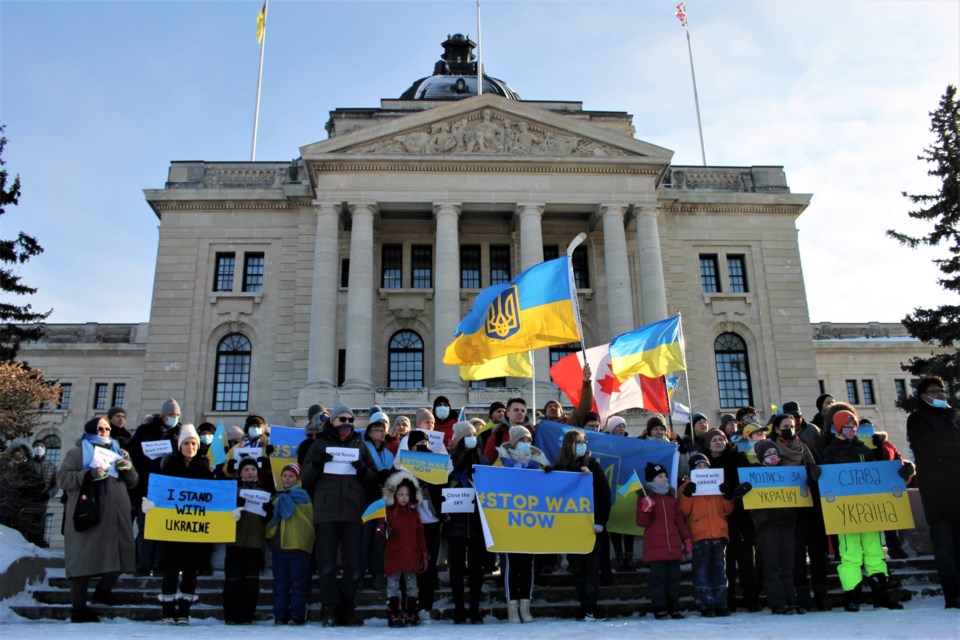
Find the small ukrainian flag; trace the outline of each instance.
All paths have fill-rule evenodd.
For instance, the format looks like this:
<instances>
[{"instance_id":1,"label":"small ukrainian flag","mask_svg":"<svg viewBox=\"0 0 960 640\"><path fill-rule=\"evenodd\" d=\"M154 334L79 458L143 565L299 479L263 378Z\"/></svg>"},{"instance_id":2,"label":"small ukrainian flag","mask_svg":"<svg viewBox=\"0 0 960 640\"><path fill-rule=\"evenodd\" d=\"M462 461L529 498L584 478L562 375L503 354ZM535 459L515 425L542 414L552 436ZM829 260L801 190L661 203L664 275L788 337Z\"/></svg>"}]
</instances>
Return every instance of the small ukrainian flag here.
<instances>
[{"instance_id":1,"label":"small ukrainian flag","mask_svg":"<svg viewBox=\"0 0 960 640\"><path fill-rule=\"evenodd\" d=\"M362 515L362 522L366 523L370 521L386 517L385 510L385 500L382 498L369 505Z\"/></svg>"},{"instance_id":2,"label":"small ukrainian flag","mask_svg":"<svg viewBox=\"0 0 960 640\"><path fill-rule=\"evenodd\" d=\"M637 474L636 470L633 470L631 477L628 479L627 483L620 487L619 492L621 496L626 496L630 493L643 491L642 484Z\"/></svg>"}]
</instances>

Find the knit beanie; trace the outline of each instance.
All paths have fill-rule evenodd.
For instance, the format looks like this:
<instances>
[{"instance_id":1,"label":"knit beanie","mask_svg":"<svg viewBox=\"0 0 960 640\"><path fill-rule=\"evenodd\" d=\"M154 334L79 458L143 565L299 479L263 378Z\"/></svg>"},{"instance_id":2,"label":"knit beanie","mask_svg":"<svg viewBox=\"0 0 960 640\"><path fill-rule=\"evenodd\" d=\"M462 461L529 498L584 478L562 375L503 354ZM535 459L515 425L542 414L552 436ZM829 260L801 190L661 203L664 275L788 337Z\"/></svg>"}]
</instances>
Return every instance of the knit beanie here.
<instances>
[{"instance_id":1,"label":"knit beanie","mask_svg":"<svg viewBox=\"0 0 960 640\"><path fill-rule=\"evenodd\" d=\"M86 422L84 426L84 432L93 435L97 435L97 428L100 421L105 418L99 417L94 417Z\"/></svg>"},{"instance_id":2,"label":"knit beanie","mask_svg":"<svg viewBox=\"0 0 960 640\"><path fill-rule=\"evenodd\" d=\"M530 437L532 440L532 435L530 431L525 427L521 425L510 426L509 433L509 442L512 443L519 441L522 437Z\"/></svg>"},{"instance_id":3,"label":"knit beanie","mask_svg":"<svg viewBox=\"0 0 960 640\"><path fill-rule=\"evenodd\" d=\"M622 425L626 428L626 423L625 419L620 416L611 416L607 421L603 429L604 432L609 433L613 433L614 429L618 426Z\"/></svg>"},{"instance_id":4,"label":"knit beanie","mask_svg":"<svg viewBox=\"0 0 960 640\"><path fill-rule=\"evenodd\" d=\"M161 416L181 414L180 406L174 398L170 398L162 402L160 414Z\"/></svg>"},{"instance_id":5,"label":"knit beanie","mask_svg":"<svg viewBox=\"0 0 960 640\"><path fill-rule=\"evenodd\" d=\"M699 412L695 412L692 416L690 423L691 427L697 424L701 420L706 420L707 418L705 414Z\"/></svg>"},{"instance_id":6,"label":"knit beanie","mask_svg":"<svg viewBox=\"0 0 960 640\"><path fill-rule=\"evenodd\" d=\"M203 433L210 433L212 434L216 432L216 427L212 423L208 422L204 422L197 426L197 432L202 434Z\"/></svg>"},{"instance_id":7,"label":"knit beanie","mask_svg":"<svg viewBox=\"0 0 960 640\"><path fill-rule=\"evenodd\" d=\"M646 482L653 482L656 477L661 473L669 475L665 467L659 464L648 462L645 467L644 474Z\"/></svg>"},{"instance_id":8,"label":"knit beanie","mask_svg":"<svg viewBox=\"0 0 960 640\"><path fill-rule=\"evenodd\" d=\"M492 417L494 412L500 409L506 409L506 405L502 402L498 401L494 401L490 406L488 410L488 417Z\"/></svg>"},{"instance_id":9,"label":"knit beanie","mask_svg":"<svg viewBox=\"0 0 960 640\"><path fill-rule=\"evenodd\" d=\"M355 417L353 411L346 405L342 403L337 403L332 409L330 414L331 418L335 418L341 415L346 414L351 417Z\"/></svg>"},{"instance_id":10,"label":"knit beanie","mask_svg":"<svg viewBox=\"0 0 960 640\"><path fill-rule=\"evenodd\" d=\"M458 422L453 425L453 432L452 439L450 443L450 447L454 446L463 438L470 435L474 435L476 431L474 425L468 421L461 421L463 422Z\"/></svg>"},{"instance_id":11,"label":"knit beanie","mask_svg":"<svg viewBox=\"0 0 960 640\"><path fill-rule=\"evenodd\" d=\"M816 407L818 412L821 412L823 409L823 405L826 399L834 397L833 395L828 393L824 393L819 396L818 397L815 402Z\"/></svg>"},{"instance_id":12,"label":"knit beanie","mask_svg":"<svg viewBox=\"0 0 960 640\"><path fill-rule=\"evenodd\" d=\"M416 413L414 427L419 428L420 424L425 421L429 420L433 415L432 411L428 409L424 408L419 408Z\"/></svg>"},{"instance_id":13,"label":"knit beanie","mask_svg":"<svg viewBox=\"0 0 960 640\"><path fill-rule=\"evenodd\" d=\"M716 437L722 437L726 441L728 440L727 435L721 430L716 428L712 428L705 433L704 440L708 446L712 440Z\"/></svg>"},{"instance_id":14,"label":"knit beanie","mask_svg":"<svg viewBox=\"0 0 960 640\"><path fill-rule=\"evenodd\" d=\"M288 463L282 468L281 473L286 470L289 470L294 473L299 482L301 475L301 466L296 463Z\"/></svg>"},{"instance_id":15,"label":"knit beanie","mask_svg":"<svg viewBox=\"0 0 960 640\"><path fill-rule=\"evenodd\" d=\"M728 413L721 414L719 429L723 430L728 423L733 422L737 422L737 418L732 414Z\"/></svg>"},{"instance_id":16,"label":"knit beanie","mask_svg":"<svg viewBox=\"0 0 960 640\"><path fill-rule=\"evenodd\" d=\"M419 430L412 430L407 437L407 448L412 451L420 442L427 441L429 445L429 437L426 432Z\"/></svg>"},{"instance_id":17,"label":"knit beanie","mask_svg":"<svg viewBox=\"0 0 960 640\"><path fill-rule=\"evenodd\" d=\"M844 426L852 419L853 419L856 424L856 417L851 411L841 410L834 413L832 420L835 431L839 434Z\"/></svg>"},{"instance_id":18,"label":"knit beanie","mask_svg":"<svg viewBox=\"0 0 960 640\"><path fill-rule=\"evenodd\" d=\"M238 426L232 426L228 428L226 435L226 439L228 442L233 441L239 441L243 439L244 435L244 431Z\"/></svg>"},{"instance_id":19,"label":"knit beanie","mask_svg":"<svg viewBox=\"0 0 960 640\"><path fill-rule=\"evenodd\" d=\"M762 461L765 453L771 449L777 449L777 445L773 441L766 439L755 442L754 451L757 458Z\"/></svg>"},{"instance_id":20,"label":"knit beanie","mask_svg":"<svg viewBox=\"0 0 960 640\"><path fill-rule=\"evenodd\" d=\"M239 475L242 470L245 466L252 465L255 467L259 468L259 466L256 459L252 457L243 457L237 465L237 474ZM298 476L299 479L299 473Z\"/></svg>"},{"instance_id":21,"label":"knit beanie","mask_svg":"<svg viewBox=\"0 0 960 640\"><path fill-rule=\"evenodd\" d=\"M320 404L312 404L308 409L307 414L307 418L310 422L316 415L325 411L325 408Z\"/></svg>"},{"instance_id":22,"label":"knit beanie","mask_svg":"<svg viewBox=\"0 0 960 640\"><path fill-rule=\"evenodd\" d=\"M374 413L369 417L368 426L378 422L382 422L387 423L383 426L389 425L389 417L383 411L379 411Z\"/></svg>"},{"instance_id":23,"label":"knit beanie","mask_svg":"<svg viewBox=\"0 0 960 640\"><path fill-rule=\"evenodd\" d=\"M177 445L178 451L185 440L192 439L196 441L199 446L199 438L195 426L189 423L181 425Z\"/></svg>"},{"instance_id":24,"label":"knit beanie","mask_svg":"<svg viewBox=\"0 0 960 640\"><path fill-rule=\"evenodd\" d=\"M706 463L709 467L709 460L704 454L700 453L695 453L690 455L688 460L690 469L695 469L697 464Z\"/></svg>"},{"instance_id":25,"label":"knit beanie","mask_svg":"<svg viewBox=\"0 0 960 640\"><path fill-rule=\"evenodd\" d=\"M108 411L107 416L108 420L112 419L116 414L122 414L126 415L124 408L120 406L114 406Z\"/></svg>"},{"instance_id":26,"label":"knit beanie","mask_svg":"<svg viewBox=\"0 0 960 640\"><path fill-rule=\"evenodd\" d=\"M649 436L653 428L657 426L663 427L665 430L667 427L666 422L664 417L660 414L656 414L647 420L645 431L645 435Z\"/></svg>"}]
</instances>

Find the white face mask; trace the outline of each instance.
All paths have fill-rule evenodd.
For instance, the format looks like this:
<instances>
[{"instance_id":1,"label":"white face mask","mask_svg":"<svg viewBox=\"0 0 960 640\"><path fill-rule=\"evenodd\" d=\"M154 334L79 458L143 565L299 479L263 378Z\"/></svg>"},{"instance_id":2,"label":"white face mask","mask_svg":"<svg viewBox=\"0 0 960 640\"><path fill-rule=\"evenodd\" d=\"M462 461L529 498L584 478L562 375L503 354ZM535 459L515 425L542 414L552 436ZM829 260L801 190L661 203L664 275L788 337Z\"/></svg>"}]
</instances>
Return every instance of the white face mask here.
<instances>
[{"instance_id":1,"label":"white face mask","mask_svg":"<svg viewBox=\"0 0 960 640\"><path fill-rule=\"evenodd\" d=\"M212 444L213 438L213 434L205 434L200 436L201 443L208 445Z\"/></svg>"},{"instance_id":2,"label":"white face mask","mask_svg":"<svg viewBox=\"0 0 960 640\"><path fill-rule=\"evenodd\" d=\"M36 457L43 457L45 453L45 448L42 446L38 446L33 447L33 452Z\"/></svg>"},{"instance_id":3,"label":"white face mask","mask_svg":"<svg viewBox=\"0 0 960 640\"><path fill-rule=\"evenodd\" d=\"M258 427L252 427L248 429L248 435L251 440L259 439L262 434L262 429Z\"/></svg>"},{"instance_id":4,"label":"white face mask","mask_svg":"<svg viewBox=\"0 0 960 640\"><path fill-rule=\"evenodd\" d=\"M437 406L435 413L438 419L444 420L448 417L450 412L450 408L445 406Z\"/></svg>"},{"instance_id":5,"label":"white face mask","mask_svg":"<svg viewBox=\"0 0 960 640\"><path fill-rule=\"evenodd\" d=\"M464 446L468 449L474 449L477 444L477 436L468 436L464 438Z\"/></svg>"}]
</instances>

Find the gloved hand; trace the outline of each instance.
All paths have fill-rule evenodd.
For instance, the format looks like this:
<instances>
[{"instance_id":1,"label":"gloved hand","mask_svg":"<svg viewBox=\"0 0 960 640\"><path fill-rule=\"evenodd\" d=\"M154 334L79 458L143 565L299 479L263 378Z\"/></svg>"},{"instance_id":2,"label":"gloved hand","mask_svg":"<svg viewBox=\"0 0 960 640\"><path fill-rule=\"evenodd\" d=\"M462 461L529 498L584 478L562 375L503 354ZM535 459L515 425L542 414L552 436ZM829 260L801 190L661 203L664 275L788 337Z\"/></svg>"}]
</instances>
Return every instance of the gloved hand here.
<instances>
[{"instance_id":1,"label":"gloved hand","mask_svg":"<svg viewBox=\"0 0 960 640\"><path fill-rule=\"evenodd\" d=\"M902 460L902 465L898 471L898 475L906 481L911 479L916 473L916 468L913 462L909 460Z\"/></svg>"},{"instance_id":2,"label":"gloved hand","mask_svg":"<svg viewBox=\"0 0 960 640\"><path fill-rule=\"evenodd\" d=\"M822 475L822 471L818 465L810 463L806 465L806 469L809 481L817 482Z\"/></svg>"},{"instance_id":3,"label":"gloved hand","mask_svg":"<svg viewBox=\"0 0 960 640\"><path fill-rule=\"evenodd\" d=\"M742 497L748 493L752 489L752 485L748 482L744 482L734 488L733 493L734 497Z\"/></svg>"},{"instance_id":4,"label":"gloved hand","mask_svg":"<svg viewBox=\"0 0 960 640\"><path fill-rule=\"evenodd\" d=\"M101 481L107 478L108 474L106 469L101 467L97 467L90 470L92 477L93 481Z\"/></svg>"},{"instance_id":5,"label":"gloved hand","mask_svg":"<svg viewBox=\"0 0 960 640\"><path fill-rule=\"evenodd\" d=\"M361 458L350 463L356 471L358 476L361 476L366 474L368 470L367 466Z\"/></svg>"},{"instance_id":6,"label":"gloved hand","mask_svg":"<svg viewBox=\"0 0 960 640\"><path fill-rule=\"evenodd\" d=\"M677 442L678 446L678 452L681 454L685 454L689 452L694 450L691 438L689 436L685 436L681 438L678 438Z\"/></svg>"},{"instance_id":7,"label":"gloved hand","mask_svg":"<svg viewBox=\"0 0 960 640\"><path fill-rule=\"evenodd\" d=\"M234 520L238 522L240 520L242 511L239 507L230 512Z\"/></svg>"},{"instance_id":8,"label":"gloved hand","mask_svg":"<svg viewBox=\"0 0 960 640\"><path fill-rule=\"evenodd\" d=\"M328 451L324 450L315 457L313 461L313 465L315 469L322 470L324 465L329 462L333 462L333 457Z\"/></svg>"},{"instance_id":9,"label":"gloved hand","mask_svg":"<svg viewBox=\"0 0 960 640\"><path fill-rule=\"evenodd\" d=\"M645 513L649 513L653 511L655 504L653 498L647 496L642 499L641 504L641 510Z\"/></svg>"},{"instance_id":10,"label":"gloved hand","mask_svg":"<svg viewBox=\"0 0 960 640\"><path fill-rule=\"evenodd\" d=\"M116 462L116 469L121 472L125 472L131 470L133 466L129 459L121 459Z\"/></svg>"},{"instance_id":11,"label":"gloved hand","mask_svg":"<svg viewBox=\"0 0 960 640\"><path fill-rule=\"evenodd\" d=\"M595 533L597 534L601 533L604 529L604 526L599 524L595 524L593 528Z\"/></svg>"},{"instance_id":12,"label":"gloved hand","mask_svg":"<svg viewBox=\"0 0 960 640\"><path fill-rule=\"evenodd\" d=\"M155 507L155 503L147 498L143 496L141 504L141 509L144 514L148 513L151 510Z\"/></svg>"},{"instance_id":13,"label":"gloved hand","mask_svg":"<svg viewBox=\"0 0 960 640\"><path fill-rule=\"evenodd\" d=\"M269 456L273 454L275 450L275 446L271 444L267 444L265 448L266 455Z\"/></svg>"},{"instance_id":14,"label":"gloved hand","mask_svg":"<svg viewBox=\"0 0 960 640\"><path fill-rule=\"evenodd\" d=\"M878 434L873 434L872 439L875 448L879 449L883 445L884 439Z\"/></svg>"},{"instance_id":15,"label":"gloved hand","mask_svg":"<svg viewBox=\"0 0 960 640\"><path fill-rule=\"evenodd\" d=\"M228 474L232 475L236 474L237 467L237 463L236 459L232 458L227 461L227 467L226 467Z\"/></svg>"},{"instance_id":16,"label":"gloved hand","mask_svg":"<svg viewBox=\"0 0 960 640\"><path fill-rule=\"evenodd\" d=\"M550 465L546 465L542 467L541 466L542 471L546 473L550 473L554 470L552 466Z\"/></svg>"},{"instance_id":17,"label":"gloved hand","mask_svg":"<svg viewBox=\"0 0 960 640\"><path fill-rule=\"evenodd\" d=\"M690 481L684 485L682 492L684 496L688 497L692 497L696 491L696 483Z\"/></svg>"}]
</instances>

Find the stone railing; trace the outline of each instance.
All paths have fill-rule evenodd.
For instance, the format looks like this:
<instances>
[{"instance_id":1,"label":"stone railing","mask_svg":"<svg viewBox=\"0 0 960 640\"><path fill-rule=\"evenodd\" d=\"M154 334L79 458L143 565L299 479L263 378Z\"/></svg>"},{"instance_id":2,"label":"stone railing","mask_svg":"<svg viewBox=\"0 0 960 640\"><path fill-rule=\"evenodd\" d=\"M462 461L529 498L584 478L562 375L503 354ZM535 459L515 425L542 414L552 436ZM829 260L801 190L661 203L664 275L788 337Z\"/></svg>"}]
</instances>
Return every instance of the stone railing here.
<instances>
[{"instance_id":1,"label":"stone railing","mask_svg":"<svg viewBox=\"0 0 960 640\"><path fill-rule=\"evenodd\" d=\"M166 185L167 189L264 189L277 188L285 184L301 184L306 171L297 161L286 163L206 163L176 162L171 164Z\"/></svg>"},{"instance_id":2,"label":"stone railing","mask_svg":"<svg viewBox=\"0 0 960 640\"><path fill-rule=\"evenodd\" d=\"M790 193L782 167L711 167L673 166L668 169L661 186L666 189L678 189L688 191L718 191L748 193Z\"/></svg>"}]
</instances>

